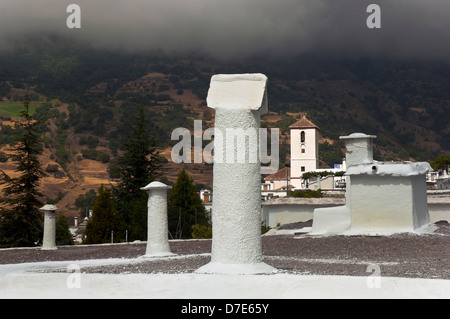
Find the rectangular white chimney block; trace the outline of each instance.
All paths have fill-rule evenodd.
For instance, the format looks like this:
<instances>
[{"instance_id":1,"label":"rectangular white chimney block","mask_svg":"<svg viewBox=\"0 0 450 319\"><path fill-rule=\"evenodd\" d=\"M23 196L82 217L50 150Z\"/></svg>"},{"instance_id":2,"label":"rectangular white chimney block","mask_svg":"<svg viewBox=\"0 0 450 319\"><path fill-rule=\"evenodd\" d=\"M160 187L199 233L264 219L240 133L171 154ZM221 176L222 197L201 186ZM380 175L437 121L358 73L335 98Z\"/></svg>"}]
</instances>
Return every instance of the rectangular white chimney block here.
<instances>
[{"instance_id":1,"label":"rectangular white chimney block","mask_svg":"<svg viewBox=\"0 0 450 319\"><path fill-rule=\"evenodd\" d=\"M241 74L225 75L221 74L212 76L210 87L207 98L207 102L208 106L214 109L219 109L223 108L229 110L248 110L259 111L260 114L264 114L268 112L268 107L266 87L267 86L268 78L262 74Z\"/></svg>"},{"instance_id":2,"label":"rectangular white chimney block","mask_svg":"<svg viewBox=\"0 0 450 319\"><path fill-rule=\"evenodd\" d=\"M429 163L423 162L386 163L373 160L373 145L372 140L377 137L360 133L354 133L348 136L339 137L345 141L347 150L346 159L348 167L346 173L346 206L316 209L314 214L313 226L310 235L333 235L337 234L358 235L389 235L407 232L414 232L430 223L427 200L426 173L432 170Z\"/></svg>"}]
</instances>

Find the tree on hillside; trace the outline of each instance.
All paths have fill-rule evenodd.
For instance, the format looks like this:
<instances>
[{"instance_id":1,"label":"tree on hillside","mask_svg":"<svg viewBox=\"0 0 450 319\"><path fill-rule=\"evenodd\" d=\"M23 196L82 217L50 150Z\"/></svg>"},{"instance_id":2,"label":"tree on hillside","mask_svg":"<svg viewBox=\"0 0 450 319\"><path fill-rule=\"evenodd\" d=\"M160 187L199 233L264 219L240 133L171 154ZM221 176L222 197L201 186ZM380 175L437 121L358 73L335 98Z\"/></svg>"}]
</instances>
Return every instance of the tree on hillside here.
<instances>
[{"instance_id":1,"label":"tree on hillside","mask_svg":"<svg viewBox=\"0 0 450 319\"><path fill-rule=\"evenodd\" d=\"M120 180L117 186L112 187L117 210L123 217L131 240L146 240L147 236L147 193L139 190L155 179L161 166L161 161L159 153L156 149L155 138L148 133L147 126L149 121L145 115L143 105L141 105L135 124L130 129L131 133L123 146L124 152L118 159L117 164L117 169Z\"/></svg>"},{"instance_id":2,"label":"tree on hillside","mask_svg":"<svg viewBox=\"0 0 450 319\"><path fill-rule=\"evenodd\" d=\"M20 120L15 121L16 126L23 132L17 140L15 145L12 149L13 153L7 157L12 158L16 166L16 172L21 174L17 177L12 178L3 171L0 171L0 184L5 185L0 202L3 206L0 210L0 247L11 247L34 246L36 242L39 242L43 232L43 216L39 209L44 205L41 199L43 195L38 189L42 177L47 176L42 168L38 157L39 151L42 147L41 137L42 133L41 129L42 125L41 121L34 119L30 112L30 108L28 95L25 95L24 104L24 109L20 114Z\"/></svg>"},{"instance_id":3,"label":"tree on hillside","mask_svg":"<svg viewBox=\"0 0 450 319\"><path fill-rule=\"evenodd\" d=\"M444 170L448 170L450 166L450 156L442 155L441 154L434 162L433 160L430 164L435 171Z\"/></svg>"},{"instance_id":4,"label":"tree on hillside","mask_svg":"<svg viewBox=\"0 0 450 319\"><path fill-rule=\"evenodd\" d=\"M124 237L124 227L122 218L116 211L113 201L111 191L105 188L103 183L98 190L98 195L93 208L93 212L92 216L88 221L85 232L85 238L83 242L86 244L94 244L107 243L111 242L111 232L114 231L114 240L117 242L121 241Z\"/></svg>"},{"instance_id":5,"label":"tree on hillside","mask_svg":"<svg viewBox=\"0 0 450 319\"><path fill-rule=\"evenodd\" d=\"M208 220L206 216L205 209L199 195L196 191L196 187L193 180L183 168L178 174L177 180L173 186L168 198L169 222L169 228L174 237L181 238L192 238L193 225L208 225Z\"/></svg>"}]
</instances>

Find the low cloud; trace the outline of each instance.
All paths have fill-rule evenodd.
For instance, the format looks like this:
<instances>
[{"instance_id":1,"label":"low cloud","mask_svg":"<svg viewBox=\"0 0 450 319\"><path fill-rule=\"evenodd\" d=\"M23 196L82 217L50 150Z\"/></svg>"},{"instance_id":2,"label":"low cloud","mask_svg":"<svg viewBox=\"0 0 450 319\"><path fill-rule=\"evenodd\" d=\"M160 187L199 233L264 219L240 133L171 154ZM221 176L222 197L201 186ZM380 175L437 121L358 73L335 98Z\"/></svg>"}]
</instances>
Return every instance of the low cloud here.
<instances>
[{"instance_id":1,"label":"low cloud","mask_svg":"<svg viewBox=\"0 0 450 319\"><path fill-rule=\"evenodd\" d=\"M313 53L348 56L375 55L418 58L437 58L448 59L450 52L449 32L450 28L450 1L446 0L373 0L369 1L359 0L150 0L38 0L0 0L0 44L4 49L14 39L29 35L50 33L63 35L75 41L81 40L86 41L95 47L129 51L161 50L169 52L193 52L211 55L220 58L238 58L256 55L266 55L280 58L301 53ZM366 7L373 2L381 7L381 29L369 29L366 25ZM81 29L68 29L66 25L67 14L66 9L71 2L81 6Z\"/></svg>"}]
</instances>

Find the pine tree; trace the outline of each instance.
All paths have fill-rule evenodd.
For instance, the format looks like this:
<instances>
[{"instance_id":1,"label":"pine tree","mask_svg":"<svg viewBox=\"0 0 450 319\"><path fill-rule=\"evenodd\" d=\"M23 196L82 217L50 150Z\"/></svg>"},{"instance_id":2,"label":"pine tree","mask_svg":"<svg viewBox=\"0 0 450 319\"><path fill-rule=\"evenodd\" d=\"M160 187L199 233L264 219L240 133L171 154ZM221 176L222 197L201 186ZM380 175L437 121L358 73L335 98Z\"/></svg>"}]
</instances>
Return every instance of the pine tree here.
<instances>
[{"instance_id":1,"label":"pine tree","mask_svg":"<svg viewBox=\"0 0 450 319\"><path fill-rule=\"evenodd\" d=\"M148 134L147 128L150 122L145 115L143 104L141 104L135 125L131 126L131 133L124 145L124 153L118 160L118 168L120 181L117 186L112 187L117 210L123 217L130 235L130 240L145 240L147 236L147 194L140 189L155 179L161 166L161 161L159 153L156 149L155 138Z\"/></svg>"},{"instance_id":2,"label":"pine tree","mask_svg":"<svg viewBox=\"0 0 450 319\"><path fill-rule=\"evenodd\" d=\"M73 237L70 231L69 226L69 225L66 218L63 214L59 214L59 215L56 221L56 244L57 246L64 245L74 245Z\"/></svg>"},{"instance_id":3,"label":"pine tree","mask_svg":"<svg viewBox=\"0 0 450 319\"><path fill-rule=\"evenodd\" d=\"M35 120L31 114L28 96L26 94L24 102L24 109L20 114L21 120L14 122L23 133L18 139L12 150L12 155L8 155L16 164L16 172L21 174L17 177L12 178L1 170L0 183L6 187L3 190L4 195L0 199L0 204L4 205L0 212L0 246L5 247L13 247L34 246L36 242L39 242L43 232L43 216L39 209L44 204L41 200L43 195L38 189L42 177L46 176L38 159L39 149L42 144L40 127L42 123L40 120Z\"/></svg>"},{"instance_id":4,"label":"pine tree","mask_svg":"<svg viewBox=\"0 0 450 319\"><path fill-rule=\"evenodd\" d=\"M193 225L208 225L208 220L206 216L205 209L200 197L196 191L196 187L193 180L183 168L178 174L177 180L170 192L168 199L169 221L169 228L172 234L176 235L178 229L178 238L192 238Z\"/></svg>"},{"instance_id":5,"label":"pine tree","mask_svg":"<svg viewBox=\"0 0 450 319\"><path fill-rule=\"evenodd\" d=\"M102 184L98 190L98 195L93 208L93 212L92 216L88 221L85 232L85 237L84 244L94 244L107 243L111 242L111 232L114 231L114 241L119 242L123 239L124 235L123 236L124 231L123 222L120 215L117 213L113 203L111 191L105 188Z\"/></svg>"}]
</instances>

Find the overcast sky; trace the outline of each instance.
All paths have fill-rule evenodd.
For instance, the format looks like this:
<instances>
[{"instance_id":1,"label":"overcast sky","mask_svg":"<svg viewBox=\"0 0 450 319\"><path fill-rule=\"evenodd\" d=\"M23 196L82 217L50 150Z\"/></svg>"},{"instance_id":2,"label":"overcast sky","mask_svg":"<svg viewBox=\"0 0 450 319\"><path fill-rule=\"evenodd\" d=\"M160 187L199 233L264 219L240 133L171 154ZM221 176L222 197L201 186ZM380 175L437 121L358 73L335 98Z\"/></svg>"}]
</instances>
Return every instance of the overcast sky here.
<instances>
[{"instance_id":1,"label":"overcast sky","mask_svg":"<svg viewBox=\"0 0 450 319\"><path fill-rule=\"evenodd\" d=\"M336 55L384 55L400 57L439 58L450 60L450 0L70 0L0 0L0 47L7 47L10 39L18 36L40 34L48 32L63 34L75 40L83 39L98 47L132 51L139 50L160 49L170 52L198 52L232 59L262 54L281 58L290 55L307 52ZM381 6L381 29L368 29L366 23L367 16L366 8L371 2ZM68 29L66 25L67 14L66 9L71 2L81 6L81 29Z\"/></svg>"}]
</instances>

